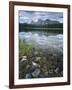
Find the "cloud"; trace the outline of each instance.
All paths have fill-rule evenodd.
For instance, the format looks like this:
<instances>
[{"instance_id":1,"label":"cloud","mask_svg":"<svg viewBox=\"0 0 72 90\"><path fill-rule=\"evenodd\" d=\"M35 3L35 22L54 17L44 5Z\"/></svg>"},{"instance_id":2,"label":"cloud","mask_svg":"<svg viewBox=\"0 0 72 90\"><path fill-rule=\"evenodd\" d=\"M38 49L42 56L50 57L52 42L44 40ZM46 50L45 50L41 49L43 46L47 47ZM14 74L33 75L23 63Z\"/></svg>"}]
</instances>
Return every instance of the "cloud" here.
<instances>
[{"instance_id":1,"label":"cloud","mask_svg":"<svg viewBox=\"0 0 72 90\"><path fill-rule=\"evenodd\" d=\"M61 22L63 22L63 13L61 12L50 12L36 11L29 11L19 10L19 22L22 23L31 23L31 21L37 22L39 19L46 20L46 19L55 20Z\"/></svg>"}]
</instances>

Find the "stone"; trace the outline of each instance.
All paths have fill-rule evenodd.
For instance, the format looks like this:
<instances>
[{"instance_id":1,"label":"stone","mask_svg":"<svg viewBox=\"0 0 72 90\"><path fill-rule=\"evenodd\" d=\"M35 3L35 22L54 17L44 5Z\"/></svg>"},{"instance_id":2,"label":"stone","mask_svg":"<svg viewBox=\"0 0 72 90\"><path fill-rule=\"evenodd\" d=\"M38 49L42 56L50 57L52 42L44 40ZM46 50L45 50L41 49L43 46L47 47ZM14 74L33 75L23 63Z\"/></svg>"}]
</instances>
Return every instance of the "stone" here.
<instances>
[{"instance_id":1,"label":"stone","mask_svg":"<svg viewBox=\"0 0 72 90\"><path fill-rule=\"evenodd\" d=\"M35 72L33 71L37 68L35 66L31 65L30 69L29 67L29 71L30 73Z\"/></svg>"},{"instance_id":2,"label":"stone","mask_svg":"<svg viewBox=\"0 0 72 90\"><path fill-rule=\"evenodd\" d=\"M47 71L43 74L46 76L48 76L48 71Z\"/></svg>"},{"instance_id":3,"label":"stone","mask_svg":"<svg viewBox=\"0 0 72 90\"><path fill-rule=\"evenodd\" d=\"M40 67L40 65L34 62L32 62L33 66L38 67Z\"/></svg>"},{"instance_id":4,"label":"stone","mask_svg":"<svg viewBox=\"0 0 72 90\"><path fill-rule=\"evenodd\" d=\"M40 78L44 78L44 75L42 74L39 75Z\"/></svg>"},{"instance_id":5,"label":"stone","mask_svg":"<svg viewBox=\"0 0 72 90\"><path fill-rule=\"evenodd\" d=\"M53 69L50 69L49 72L49 74L52 74L53 73Z\"/></svg>"},{"instance_id":6,"label":"stone","mask_svg":"<svg viewBox=\"0 0 72 90\"><path fill-rule=\"evenodd\" d=\"M36 68L38 69L35 69L35 70L32 74L33 77L37 78L38 77L40 73L40 69Z\"/></svg>"},{"instance_id":7,"label":"stone","mask_svg":"<svg viewBox=\"0 0 72 90\"><path fill-rule=\"evenodd\" d=\"M31 61L35 61L36 59L36 57L34 55L31 59Z\"/></svg>"},{"instance_id":8,"label":"stone","mask_svg":"<svg viewBox=\"0 0 72 90\"><path fill-rule=\"evenodd\" d=\"M30 68L30 65L28 65L27 64L26 69Z\"/></svg>"},{"instance_id":9,"label":"stone","mask_svg":"<svg viewBox=\"0 0 72 90\"><path fill-rule=\"evenodd\" d=\"M55 73L58 73L59 69L58 66L55 70Z\"/></svg>"},{"instance_id":10,"label":"stone","mask_svg":"<svg viewBox=\"0 0 72 90\"><path fill-rule=\"evenodd\" d=\"M34 54L37 55L38 55L38 51L35 51Z\"/></svg>"},{"instance_id":11,"label":"stone","mask_svg":"<svg viewBox=\"0 0 72 90\"><path fill-rule=\"evenodd\" d=\"M27 61L27 56L22 56L21 62L25 61L26 59Z\"/></svg>"},{"instance_id":12,"label":"stone","mask_svg":"<svg viewBox=\"0 0 72 90\"><path fill-rule=\"evenodd\" d=\"M38 53L41 55L43 55L43 53L41 52Z\"/></svg>"},{"instance_id":13,"label":"stone","mask_svg":"<svg viewBox=\"0 0 72 90\"><path fill-rule=\"evenodd\" d=\"M36 57L36 60L34 61L38 61L42 58L40 57Z\"/></svg>"},{"instance_id":14,"label":"stone","mask_svg":"<svg viewBox=\"0 0 72 90\"><path fill-rule=\"evenodd\" d=\"M28 78L32 78L31 74L29 73L30 74L26 74L25 78L27 79Z\"/></svg>"},{"instance_id":15,"label":"stone","mask_svg":"<svg viewBox=\"0 0 72 90\"><path fill-rule=\"evenodd\" d=\"M41 70L43 71L41 72L46 72L47 71L47 67L48 66L44 65Z\"/></svg>"}]
</instances>

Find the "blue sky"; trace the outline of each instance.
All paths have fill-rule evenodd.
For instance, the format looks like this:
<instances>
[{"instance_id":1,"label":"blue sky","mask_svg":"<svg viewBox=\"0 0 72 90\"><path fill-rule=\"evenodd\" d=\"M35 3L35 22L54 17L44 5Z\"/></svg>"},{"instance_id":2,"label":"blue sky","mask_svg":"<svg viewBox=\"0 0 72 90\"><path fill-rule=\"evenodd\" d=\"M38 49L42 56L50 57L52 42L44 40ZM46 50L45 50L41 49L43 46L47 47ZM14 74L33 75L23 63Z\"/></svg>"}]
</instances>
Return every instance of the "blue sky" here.
<instances>
[{"instance_id":1,"label":"blue sky","mask_svg":"<svg viewBox=\"0 0 72 90\"><path fill-rule=\"evenodd\" d=\"M45 20L48 19L61 22L62 24L63 22L63 13L61 12L51 12L37 11L29 11L19 10L19 23L31 23L31 21L37 22L39 19Z\"/></svg>"}]
</instances>

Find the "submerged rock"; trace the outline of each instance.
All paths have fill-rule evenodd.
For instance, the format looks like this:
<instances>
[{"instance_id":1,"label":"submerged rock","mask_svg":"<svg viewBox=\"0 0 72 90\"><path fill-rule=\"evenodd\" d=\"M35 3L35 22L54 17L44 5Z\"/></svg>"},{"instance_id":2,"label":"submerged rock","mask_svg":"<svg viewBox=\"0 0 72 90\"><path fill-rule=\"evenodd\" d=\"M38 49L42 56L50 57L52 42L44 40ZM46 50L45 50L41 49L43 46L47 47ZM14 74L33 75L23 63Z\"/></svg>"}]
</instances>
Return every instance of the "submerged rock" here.
<instances>
[{"instance_id":1,"label":"submerged rock","mask_svg":"<svg viewBox=\"0 0 72 90\"><path fill-rule=\"evenodd\" d=\"M49 74L53 74L53 69L50 69L49 72Z\"/></svg>"},{"instance_id":2,"label":"submerged rock","mask_svg":"<svg viewBox=\"0 0 72 90\"><path fill-rule=\"evenodd\" d=\"M27 56L22 56L22 59L20 61L22 62L26 60L27 60Z\"/></svg>"},{"instance_id":3,"label":"submerged rock","mask_svg":"<svg viewBox=\"0 0 72 90\"><path fill-rule=\"evenodd\" d=\"M27 64L26 69L28 69L32 66L28 65Z\"/></svg>"},{"instance_id":4,"label":"submerged rock","mask_svg":"<svg viewBox=\"0 0 72 90\"><path fill-rule=\"evenodd\" d=\"M34 61L38 61L42 58L40 57L36 57L36 60Z\"/></svg>"},{"instance_id":5,"label":"submerged rock","mask_svg":"<svg viewBox=\"0 0 72 90\"><path fill-rule=\"evenodd\" d=\"M44 74L47 78L48 75L48 72L47 70Z\"/></svg>"},{"instance_id":6,"label":"submerged rock","mask_svg":"<svg viewBox=\"0 0 72 90\"><path fill-rule=\"evenodd\" d=\"M34 62L32 62L33 66L38 67L40 67L40 65Z\"/></svg>"},{"instance_id":7,"label":"submerged rock","mask_svg":"<svg viewBox=\"0 0 72 90\"><path fill-rule=\"evenodd\" d=\"M27 79L28 78L32 78L32 76L29 72L29 74L26 74L25 78Z\"/></svg>"},{"instance_id":8,"label":"submerged rock","mask_svg":"<svg viewBox=\"0 0 72 90\"><path fill-rule=\"evenodd\" d=\"M40 52L36 51L34 53L35 55L39 55L37 54Z\"/></svg>"},{"instance_id":9,"label":"submerged rock","mask_svg":"<svg viewBox=\"0 0 72 90\"><path fill-rule=\"evenodd\" d=\"M55 70L55 73L58 73L59 69L58 66Z\"/></svg>"},{"instance_id":10,"label":"submerged rock","mask_svg":"<svg viewBox=\"0 0 72 90\"><path fill-rule=\"evenodd\" d=\"M34 69L36 70L32 73L32 76L36 78L37 77L38 77L40 73L40 69L36 68L38 69Z\"/></svg>"}]
</instances>

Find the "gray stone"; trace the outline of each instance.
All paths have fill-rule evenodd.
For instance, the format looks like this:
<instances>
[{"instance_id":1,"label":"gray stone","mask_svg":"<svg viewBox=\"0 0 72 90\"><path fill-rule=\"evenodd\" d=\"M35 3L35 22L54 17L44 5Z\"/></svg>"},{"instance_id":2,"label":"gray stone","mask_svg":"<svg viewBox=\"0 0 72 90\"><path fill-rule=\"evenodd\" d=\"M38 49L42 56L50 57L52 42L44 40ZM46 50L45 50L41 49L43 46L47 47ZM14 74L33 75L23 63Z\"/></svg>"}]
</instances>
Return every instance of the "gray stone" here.
<instances>
[{"instance_id":1,"label":"gray stone","mask_svg":"<svg viewBox=\"0 0 72 90\"><path fill-rule=\"evenodd\" d=\"M26 69L30 68L30 65L28 65L27 64Z\"/></svg>"},{"instance_id":2,"label":"gray stone","mask_svg":"<svg viewBox=\"0 0 72 90\"><path fill-rule=\"evenodd\" d=\"M36 57L36 60L34 61L38 61L42 58L40 57Z\"/></svg>"},{"instance_id":3,"label":"gray stone","mask_svg":"<svg viewBox=\"0 0 72 90\"><path fill-rule=\"evenodd\" d=\"M34 62L32 62L33 66L38 67L40 67L40 65Z\"/></svg>"},{"instance_id":4,"label":"gray stone","mask_svg":"<svg viewBox=\"0 0 72 90\"><path fill-rule=\"evenodd\" d=\"M59 69L58 66L55 70L55 73L58 73Z\"/></svg>"},{"instance_id":5,"label":"gray stone","mask_svg":"<svg viewBox=\"0 0 72 90\"><path fill-rule=\"evenodd\" d=\"M48 76L48 71L47 71L43 74L46 76Z\"/></svg>"},{"instance_id":6,"label":"gray stone","mask_svg":"<svg viewBox=\"0 0 72 90\"><path fill-rule=\"evenodd\" d=\"M52 74L53 73L53 69L50 69L49 72L49 74Z\"/></svg>"},{"instance_id":7,"label":"gray stone","mask_svg":"<svg viewBox=\"0 0 72 90\"><path fill-rule=\"evenodd\" d=\"M27 56L22 56L21 62L22 62L27 60Z\"/></svg>"},{"instance_id":8,"label":"gray stone","mask_svg":"<svg viewBox=\"0 0 72 90\"><path fill-rule=\"evenodd\" d=\"M40 73L40 69L36 68L38 69L35 69L35 70L32 74L33 77L38 77Z\"/></svg>"},{"instance_id":9,"label":"gray stone","mask_svg":"<svg viewBox=\"0 0 72 90\"><path fill-rule=\"evenodd\" d=\"M37 55L38 55L38 51L35 51L34 54Z\"/></svg>"},{"instance_id":10,"label":"gray stone","mask_svg":"<svg viewBox=\"0 0 72 90\"><path fill-rule=\"evenodd\" d=\"M28 78L32 78L31 75L32 74L26 74L25 78L27 79Z\"/></svg>"},{"instance_id":11,"label":"gray stone","mask_svg":"<svg viewBox=\"0 0 72 90\"><path fill-rule=\"evenodd\" d=\"M48 71L47 70L47 67L48 66L44 65L41 70L44 72Z\"/></svg>"}]
</instances>

